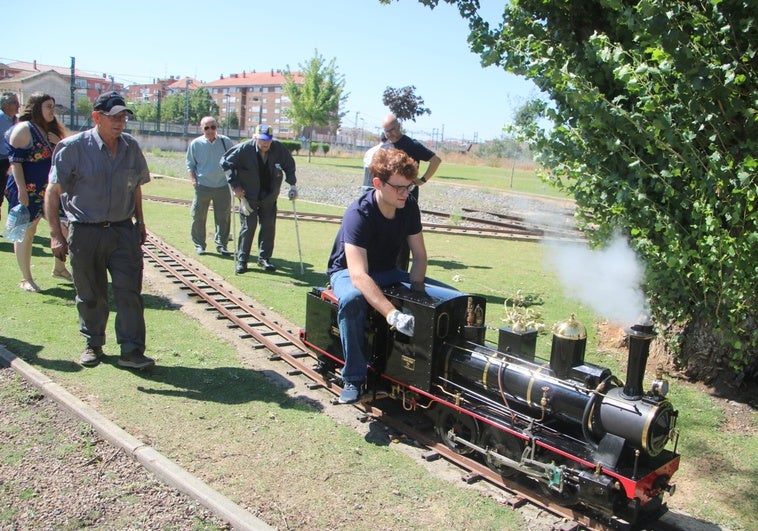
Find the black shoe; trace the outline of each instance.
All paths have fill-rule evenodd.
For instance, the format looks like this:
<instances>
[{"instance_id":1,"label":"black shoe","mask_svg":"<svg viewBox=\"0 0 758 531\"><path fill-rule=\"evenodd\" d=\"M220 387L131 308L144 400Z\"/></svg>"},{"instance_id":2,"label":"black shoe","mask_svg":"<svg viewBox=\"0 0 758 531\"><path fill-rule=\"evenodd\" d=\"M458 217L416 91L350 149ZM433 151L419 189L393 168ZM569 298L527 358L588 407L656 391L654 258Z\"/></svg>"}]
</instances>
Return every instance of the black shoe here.
<instances>
[{"instance_id":1,"label":"black shoe","mask_svg":"<svg viewBox=\"0 0 758 531\"><path fill-rule=\"evenodd\" d=\"M265 271L272 272L276 270L276 268L268 259L260 258L258 260L258 265L264 269Z\"/></svg>"},{"instance_id":2,"label":"black shoe","mask_svg":"<svg viewBox=\"0 0 758 531\"><path fill-rule=\"evenodd\" d=\"M122 367L138 369L143 369L155 366L155 361L151 358L147 357L138 350L134 350L128 353L122 353L118 361L118 365Z\"/></svg>"},{"instance_id":3,"label":"black shoe","mask_svg":"<svg viewBox=\"0 0 758 531\"><path fill-rule=\"evenodd\" d=\"M229 256L233 255L233 252L221 246L217 246L217 252L222 256Z\"/></svg>"},{"instance_id":4,"label":"black shoe","mask_svg":"<svg viewBox=\"0 0 758 531\"><path fill-rule=\"evenodd\" d=\"M79 360L80 364L85 367L94 367L98 365L104 356L104 354L101 346L90 346L88 345L82 353Z\"/></svg>"},{"instance_id":5,"label":"black shoe","mask_svg":"<svg viewBox=\"0 0 758 531\"><path fill-rule=\"evenodd\" d=\"M238 262L235 269L235 273L237 274L241 274L247 272L248 268L247 263L243 262Z\"/></svg>"}]
</instances>

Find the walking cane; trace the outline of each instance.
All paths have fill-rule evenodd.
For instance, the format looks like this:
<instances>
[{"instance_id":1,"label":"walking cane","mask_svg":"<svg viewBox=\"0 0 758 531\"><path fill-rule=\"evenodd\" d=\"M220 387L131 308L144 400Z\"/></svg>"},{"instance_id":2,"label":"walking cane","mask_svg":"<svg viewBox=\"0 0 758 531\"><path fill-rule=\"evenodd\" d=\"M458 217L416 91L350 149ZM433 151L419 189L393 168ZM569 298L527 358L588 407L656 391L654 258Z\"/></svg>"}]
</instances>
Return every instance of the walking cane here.
<instances>
[{"instance_id":1,"label":"walking cane","mask_svg":"<svg viewBox=\"0 0 758 531\"><path fill-rule=\"evenodd\" d=\"M303 275L304 271L301 248L298 225L297 215L295 201L293 197L292 201L294 221L296 234L297 243L300 263L300 274Z\"/></svg>"},{"instance_id":2,"label":"walking cane","mask_svg":"<svg viewBox=\"0 0 758 531\"><path fill-rule=\"evenodd\" d=\"M237 240L235 232L236 223L235 222L235 212L234 205L235 195L233 189L229 187L231 199L231 210L230 214L231 218L231 226L232 238L234 242L234 261L233 259L234 274L237 275L236 269L236 265L238 261L238 247Z\"/></svg>"}]
</instances>

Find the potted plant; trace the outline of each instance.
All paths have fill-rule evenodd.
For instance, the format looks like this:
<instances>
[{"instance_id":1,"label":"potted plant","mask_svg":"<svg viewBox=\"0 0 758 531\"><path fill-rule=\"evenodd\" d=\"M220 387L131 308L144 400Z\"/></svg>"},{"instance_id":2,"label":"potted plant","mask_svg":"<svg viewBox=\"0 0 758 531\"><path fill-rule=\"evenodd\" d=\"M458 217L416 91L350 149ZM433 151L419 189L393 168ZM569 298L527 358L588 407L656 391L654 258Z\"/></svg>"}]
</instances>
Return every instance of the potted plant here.
<instances>
[{"instance_id":1,"label":"potted plant","mask_svg":"<svg viewBox=\"0 0 758 531\"><path fill-rule=\"evenodd\" d=\"M530 306L543 303L541 298L530 294L523 294L520 289L514 297L506 298L504 305L505 317L501 320L508 324L499 329L498 351L517 356L528 361L534 361L536 346L536 339L539 331L545 328L540 313Z\"/></svg>"}]
</instances>

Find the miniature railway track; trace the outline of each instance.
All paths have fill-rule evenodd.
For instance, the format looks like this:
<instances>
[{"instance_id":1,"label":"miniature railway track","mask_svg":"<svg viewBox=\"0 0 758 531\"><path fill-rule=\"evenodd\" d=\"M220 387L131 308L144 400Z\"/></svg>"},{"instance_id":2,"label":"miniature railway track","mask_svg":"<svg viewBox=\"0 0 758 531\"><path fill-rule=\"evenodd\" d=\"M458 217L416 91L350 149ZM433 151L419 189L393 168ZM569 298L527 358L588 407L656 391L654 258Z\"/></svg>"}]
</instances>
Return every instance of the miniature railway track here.
<instances>
[{"instance_id":1,"label":"miniature railway track","mask_svg":"<svg viewBox=\"0 0 758 531\"><path fill-rule=\"evenodd\" d=\"M464 209L468 214L457 216L461 223L451 224L455 216L449 213L421 210L422 217L451 220L450 223L423 222L423 228L428 232L502 239L517 241L541 241L545 240L569 242L587 242L577 229L534 225L527 222L522 218L501 213L481 212L469 209ZM340 224L342 220L342 215L319 214L309 213L298 211L298 221L309 222L318 222ZM190 206L190 200L144 195L142 199L158 202ZM294 213L286 211L279 210L277 217L281 219L294 219ZM471 215L476 213L483 214L488 217Z\"/></svg>"},{"instance_id":2,"label":"miniature railway track","mask_svg":"<svg viewBox=\"0 0 758 531\"><path fill-rule=\"evenodd\" d=\"M143 249L146 261L159 270L198 302L208 305L208 311L216 311L218 319L226 319L230 328L238 329L242 338L250 340L255 348L265 348L271 353L269 359L285 361L290 367L285 371L288 376L304 375L308 380L305 385L311 389L323 388L332 393L334 402L341 391L338 385L313 368L316 358L299 339L299 331L288 330L262 310L245 301L232 287L224 284L182 254L150 233ZM366 419L377 419L429 449L424 458L431 460L441 456L467 472L462 479L468 483L483 479L500 488L507 494L507 504L517 507L529 502L567 521L558 529L565 531L585 528L594 529L609 529L605 524L576 510L558 505L549 498L503 478L483 464L454 452L444 444L413 428L377 405L380 400L373 403L361 403L354 406L362 411Z\"/></svg>"}]
</instances>

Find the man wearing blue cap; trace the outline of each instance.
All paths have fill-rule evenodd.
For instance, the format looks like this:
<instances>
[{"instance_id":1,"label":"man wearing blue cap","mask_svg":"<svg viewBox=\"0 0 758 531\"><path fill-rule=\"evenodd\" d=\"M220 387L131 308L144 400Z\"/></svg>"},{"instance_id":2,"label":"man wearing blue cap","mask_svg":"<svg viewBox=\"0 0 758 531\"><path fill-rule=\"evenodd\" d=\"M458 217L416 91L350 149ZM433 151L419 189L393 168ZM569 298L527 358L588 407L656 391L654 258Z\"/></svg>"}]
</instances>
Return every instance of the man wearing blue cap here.
<instances>
[{"instance_id":1,"label":"man wearing blue cap","mask_svg":"<svg viewBox=\"0 0 758 531\"><path fill-rule=\"evenodd\" d=\"M281 143L273 139L273 133L269 124L261 124L256 128L255 137L230 149L221 159L221 166L227 172L227 180L235 195L240 201L240 223L241 227L238 239L236 273L240 274L246 272L253 239L258 223L260 227L258 238L258 265L268 272L277 270L270 260L273 253L277 211L277 201L284 179L291 186L287 196L291 201L297 197L296 182L296 164L289 150Z\"/></svg>"}]
</instances>

